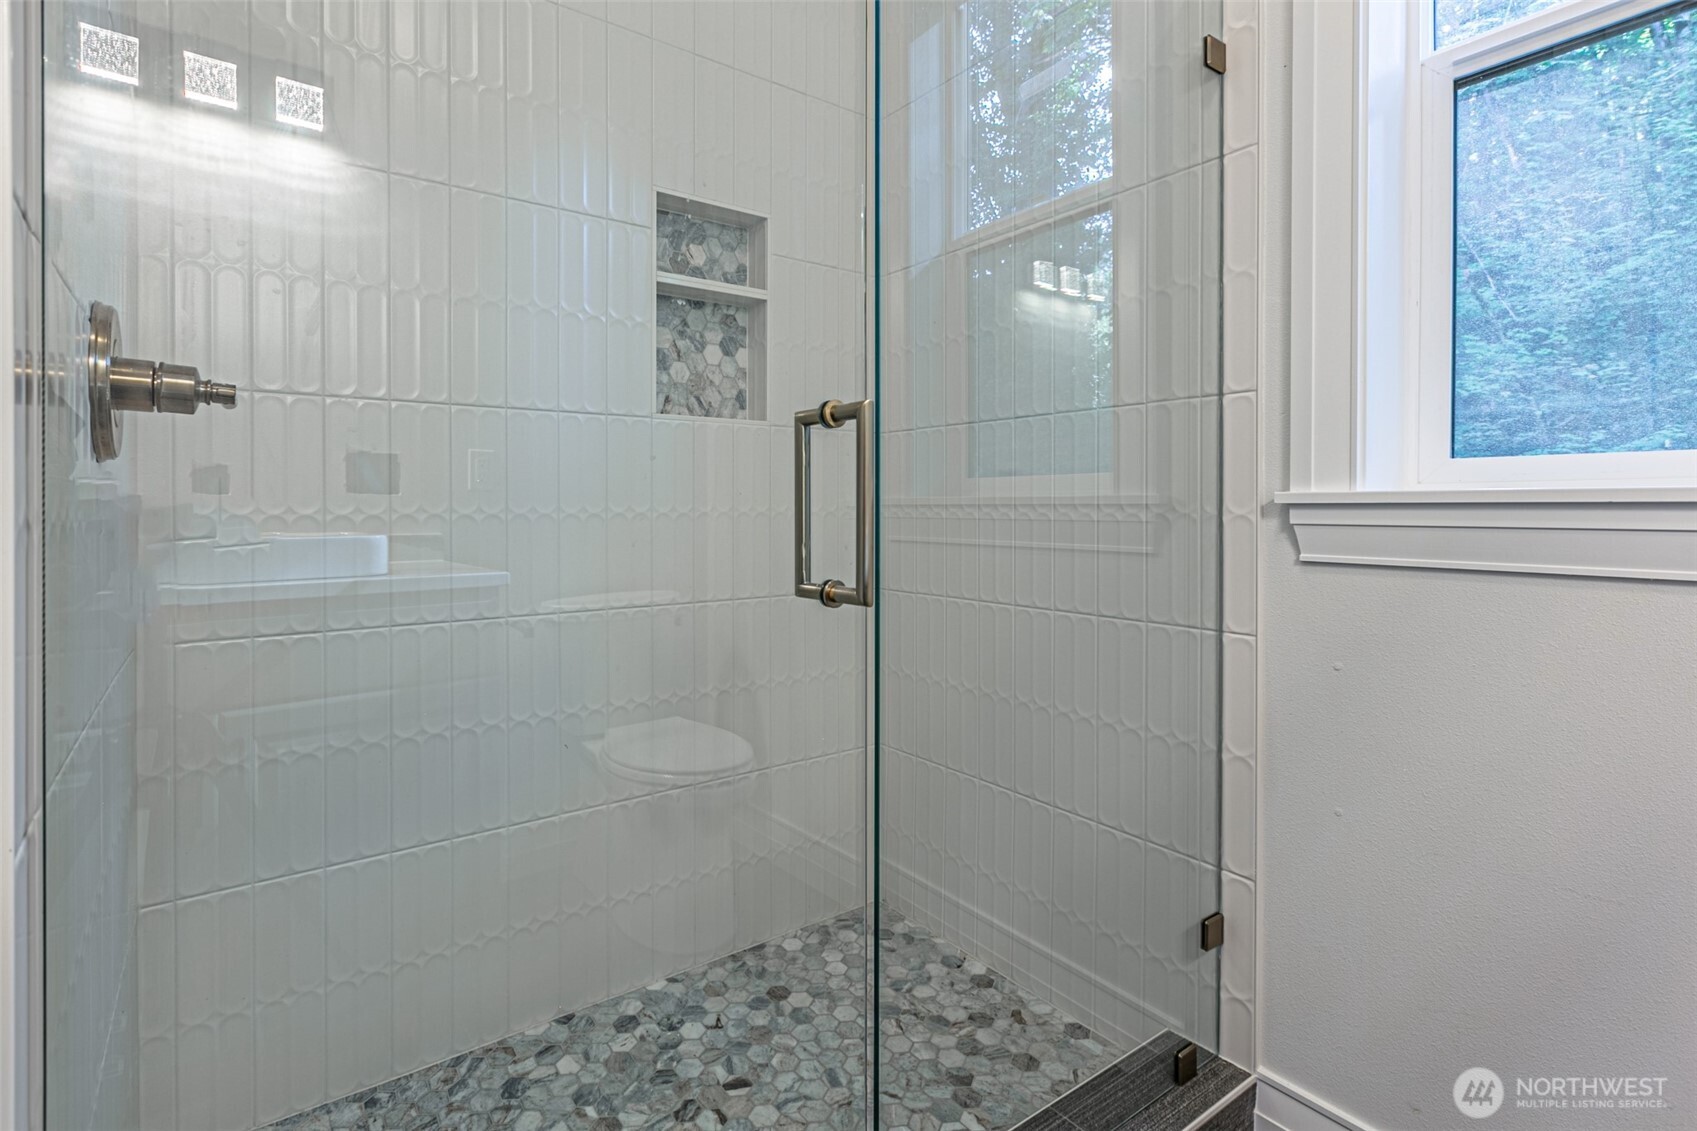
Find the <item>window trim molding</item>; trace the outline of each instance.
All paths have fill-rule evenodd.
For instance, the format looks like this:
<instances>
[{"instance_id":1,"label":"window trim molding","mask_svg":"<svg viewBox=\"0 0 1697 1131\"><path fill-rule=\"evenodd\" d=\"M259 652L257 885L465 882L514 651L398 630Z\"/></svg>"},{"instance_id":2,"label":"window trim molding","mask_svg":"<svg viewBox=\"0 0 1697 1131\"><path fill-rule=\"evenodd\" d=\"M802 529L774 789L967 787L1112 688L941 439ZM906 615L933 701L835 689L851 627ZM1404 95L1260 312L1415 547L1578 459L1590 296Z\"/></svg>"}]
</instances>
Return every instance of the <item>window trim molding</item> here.
<instances>
[{"instance_id":1,"label":"window trim molding","mask_svg":"<svg viewBox=\"0 0 1697 1131\"><path fill-rule=\"evenodd\" d=\"M1697 490L1588 488L1569 491L1514 490L1278 492L1274 501L1288 506L1301 561L1443 569L1648 579L1697 582ZM1519 492L1525 499L1502 498Z\"/></svg>"},{"instance_id":2,"label":"window trim molding","mask_svg":"<svg viewBox=\"0 0 1697 1131\"><path fill-rule=\"evenodd\" d=\"M1358 440L1368 425L1364 384L1365 342L1358 330L1366 275L1359 247L1367 184L1360 152L1360 126L1366 119L1364 5L1326 0L1296 0L1293 11L1290 445L1288 490L1275 493L1274 502L1287 506L1302 561L1407 567L1697 581L1697 486L1472 487L1369 490L1359 481ZM1635 0L1619 0L1601 7L1617 16Z\"/></svg>"}]
</instances>

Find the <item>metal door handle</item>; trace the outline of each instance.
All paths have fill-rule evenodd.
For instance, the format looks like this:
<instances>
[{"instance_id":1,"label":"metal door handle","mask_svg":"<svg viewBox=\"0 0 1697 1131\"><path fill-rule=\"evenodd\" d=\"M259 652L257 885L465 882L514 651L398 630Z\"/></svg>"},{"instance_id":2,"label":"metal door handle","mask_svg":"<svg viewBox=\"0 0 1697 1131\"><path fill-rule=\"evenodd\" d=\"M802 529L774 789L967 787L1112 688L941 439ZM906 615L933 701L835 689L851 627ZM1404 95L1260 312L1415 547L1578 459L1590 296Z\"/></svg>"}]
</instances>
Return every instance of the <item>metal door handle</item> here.
<instances>
[{"instance_id":1,"label":"metal door handle","mask_svg":"<svg viewBox=\"0 0 1697 1131\"><path fill-rule=\"evenodd\" d=\"M201 404L216 404L231 409L237 405L237 391L234 385L202 379L195 367L121 357L121 329L116 309L95 301L90 308L86 369L91 413L91 437L97 462L106 462L120 455L123 435L122 412L194 413Z\"/></svg>"},{"instance_id":2,"label":"metal door handle","mask_svg":"<svg viewBox=\"0 0 1697 1131\"><path fill-rule=\"evenodd\" d=\"M872 476L873 400L867 399L851 402L828 400L816 408L795 414L795 596L819 601L828 608L849 604L871 607L873 603L873 547ZM856 584L852 587L839 580L811 581L811 467L809 430L814 426L836 429L852 419L857 425L856 472Z\"/></svg>"}]
</instances>

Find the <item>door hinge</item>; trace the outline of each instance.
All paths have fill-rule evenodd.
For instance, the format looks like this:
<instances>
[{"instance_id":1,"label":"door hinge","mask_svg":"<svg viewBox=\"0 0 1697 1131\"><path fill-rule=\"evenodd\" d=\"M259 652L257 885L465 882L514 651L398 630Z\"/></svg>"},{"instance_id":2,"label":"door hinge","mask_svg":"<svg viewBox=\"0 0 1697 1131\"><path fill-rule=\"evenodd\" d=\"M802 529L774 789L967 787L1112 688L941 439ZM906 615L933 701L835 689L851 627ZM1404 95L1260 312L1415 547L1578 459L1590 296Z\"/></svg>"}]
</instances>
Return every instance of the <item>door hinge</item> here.
<instances>
[{"instance_id":1,"label":"door hinge","mask_svg":"<svg viewBox=\"0 0 1697 1131\"><path fill-rule=\"evenodd\" d=\"M1223 74L1227 71L1227 49L1224 41L1214 35L1205 35L1203 41L1203 62L1208 69L1216 73Z\"/></svg>"},{"instance_id":2,"label":"door hinge","mask_svg":"<svg viewBox=\"0 0 1697 1131\"><path fill-rule=\"evenodd\" d=\"M1188 1082L1195 1077L1197 1071L1198 1053L1198 1046L1193 1043L1187 1043L1176 1051L1174 1063L1174 1077L1175 1083L1181 1085Z\"/></svg>"},{"instance_id":3,"label":"door hinge","mask_svg":"<svg viewBox=\"0 0 1697 1131\"><path fill-rule=\"evenodd\" d=\"M1223 914L1218 911L1202 919L1200 926L1200 949L1205 952L1222 947L1224 940L1224 921Z\"/></svg>"}]
</instances>

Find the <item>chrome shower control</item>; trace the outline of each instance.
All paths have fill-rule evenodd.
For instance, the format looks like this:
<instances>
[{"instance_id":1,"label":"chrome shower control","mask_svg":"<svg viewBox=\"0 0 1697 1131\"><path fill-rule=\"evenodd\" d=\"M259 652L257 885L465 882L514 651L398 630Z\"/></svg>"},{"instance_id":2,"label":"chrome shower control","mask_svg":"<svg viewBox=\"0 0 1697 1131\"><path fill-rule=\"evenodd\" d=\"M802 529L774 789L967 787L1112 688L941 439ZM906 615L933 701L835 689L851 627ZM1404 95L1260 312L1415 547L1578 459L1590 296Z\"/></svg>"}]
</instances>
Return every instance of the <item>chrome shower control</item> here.
<instances>
[{"instance_id":1,"label":"chrome shower control","mask_svg":"<svg viewBox=\"0 0 1697 1131\"><path fill-rule=\"evenodd\" d=\"M105 303L93 302L90 310L87 367L91 416L91 438L97 462L106 462L120 455L123 433L122 412L155 412L193 414L201 404L214 404L233 409L238 401L235 385L202 379L195 367L121 357L121 331L117 312Z\"/></svg>"}]
</instances>

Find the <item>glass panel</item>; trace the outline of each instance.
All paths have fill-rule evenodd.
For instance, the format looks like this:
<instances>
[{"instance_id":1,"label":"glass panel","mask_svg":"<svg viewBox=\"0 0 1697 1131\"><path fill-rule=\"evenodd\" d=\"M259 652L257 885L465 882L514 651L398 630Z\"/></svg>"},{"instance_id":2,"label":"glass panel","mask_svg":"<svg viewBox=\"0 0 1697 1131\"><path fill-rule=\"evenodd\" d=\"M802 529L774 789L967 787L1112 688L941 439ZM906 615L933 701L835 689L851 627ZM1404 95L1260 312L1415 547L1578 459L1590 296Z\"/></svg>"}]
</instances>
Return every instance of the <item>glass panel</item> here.
<instances>
[{"instance_id":1,"label":"glass panel","mask_svg":"<svg viewBox=\"0 0 1697 1131\"><path fill-rule=\"evenodd\" d=\"M1008 318L988 327L975 325L968 341L971 420L988 426L970 429L969 477L1004 477L1091 474L1111 471L1111 456L1093 443L1044 445L1040 451L1030 441L1027 430L1034 401L1040 398L1059 411L1109 408L1113 400L1114 308L1112 303L1113 211L1110 207L1052 225L1043 225L1012 239L973 248L968 257L967 302L974 313L993 311L998 294L1009 288L1014 296ZM1041 383L1030 380L1034 373L1049 378Z\"/></svg>"},{"instance_id":2,"label":"glass panel","mask_svg":"<svg viewBox=\"0 0 1697 1131\"><path fill-rule=\"evenodd\" d=\"M1146 4L884 4L880 42L881 631L879 636L879 1127L1011 1126L1137 1049L1152 1099L1170 1084L1175 1049L1193 1040L1206 1060L1218 1039L1218 953L1199 951L1198 921L1218 906L1219 422L1220 86L1199 58L1203 35L1220 32L1220 5L1176 0ZM968 191L945 192L964 152L971 157Z\"/></svg>"},{"instance_id":3,"label":"glass panel","mask_svg":"<svg viewBox=\"0 0 1697 1131\"><path fill-rule=\"evenodd\" d=\"M957 48L968 61L962 87L965 115L960 125L971 159L967 166L967 204L957 221L957 232L965 232L1113 175L1112 59L1113 5L1110 0L1078 0L1059 6L1045 0L973 0L959 5L962 34Z\"/></svg>"},{"instance_id":4,"label":"glass panel","mask_svg":"<svg viewBox=\"0 0 1697 1131\"><path fill-rule=\"evenodd\" d=\"M45 7L45 337L53 358L46 398L46 1103L50 1127L105 1131L457 1122L466 1110L504 1126L591 1127L791 1118L838 1127L863 1122L868 1088L867 614L792 597L793 414L865 392L863 5L811 3L804 22L767 3L698 17L679 37L678 8L624 1L595 16L547 2L52 0ZM749 420L663 414L656 384L656 335L683 338L656 289L658 202L701 197L761 223L701 263L752 293L689 348L736 383L745 325L769 358ZM126 415L118 458L94 458L87 341L94 302L118 311L124 355L186 366L238 388L236 408ZM821 565L852 576L853 427L816 438L815 519Z\"/></svg>"},{"instance_id":5,"label":"glass panel","mask_svg":"<svg viewBox=\"0 0 1697 1131\"><path fill-rule=\"evenodd\" d=\"M1433 9L1434 19L1433 36L1435 47L1441 51L1557 5L1566 0L1436 0Z\"/></svg>"},{"instance_id":6,"label":"glass panel","mask_svg":"<svg viewBox=\"0 0 1697 1131\"><path fill-rule=\"evenodd\" d=\"M1697 343L1687 331L1697 314L1697 130L1697 11L1687 9L1458 86L1456 100L1453 454L1456 458L1697 449Z\"/></svg>"}]
</instances>

